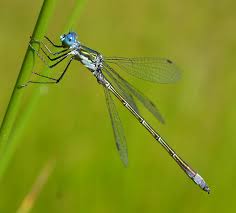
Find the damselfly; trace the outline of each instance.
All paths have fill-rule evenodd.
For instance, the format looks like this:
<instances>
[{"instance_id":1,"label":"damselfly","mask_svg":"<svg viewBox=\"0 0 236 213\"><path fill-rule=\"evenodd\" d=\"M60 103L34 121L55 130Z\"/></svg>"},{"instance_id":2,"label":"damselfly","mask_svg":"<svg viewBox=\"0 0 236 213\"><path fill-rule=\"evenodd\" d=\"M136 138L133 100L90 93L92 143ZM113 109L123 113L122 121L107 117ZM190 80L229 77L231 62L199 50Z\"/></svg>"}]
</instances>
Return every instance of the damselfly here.
<instances>
[{"instance_id":1,"label":"damselfly","mask_svg":"<svg viewBox=\"0 0 236 213\"><path fill-rule=\"evenodd\" d=\"M26 86L30 83L51 84L56 84L60 82L64 76L69 66L74 59L82 63L95 77L98 83L102 85L104 89L107 105L112 125L117 148L121 159L126 167L128 163L128 158L126 142L121 122L111 95L110 92L119 100L150 133L158 143L160 143L169 154L186 174L190 178L205 191L209 193L210 190L203 178L185 162L177 154L151 126L140 114L134 98L141 102L159 121L163 122L163 119L156 107L149 99L123 78L114 68L117 67L138 78L156 83L169 83L174 82L179 79L180 73L176 65L171 61L165 58L149 57L132 58L118 57L103 57L100 53L81 44L75 32L70 32L60 36L61 45L56 45L47 37L45 37L46 41L51 45L61 50L55 52L51 51L45 43L45 42L32 39L29 45L32 49L46 65L51 69L66 59L69 59L65 68L59 78L53 78L39 73L33 72L35 74L48 81L34 81L30 80L25 84L20 86L21 88ZM42 54L32 46L33 41L39 44L43 54ZM50 65L48 60L56 62Z\"/></svg>"}]
</instances>

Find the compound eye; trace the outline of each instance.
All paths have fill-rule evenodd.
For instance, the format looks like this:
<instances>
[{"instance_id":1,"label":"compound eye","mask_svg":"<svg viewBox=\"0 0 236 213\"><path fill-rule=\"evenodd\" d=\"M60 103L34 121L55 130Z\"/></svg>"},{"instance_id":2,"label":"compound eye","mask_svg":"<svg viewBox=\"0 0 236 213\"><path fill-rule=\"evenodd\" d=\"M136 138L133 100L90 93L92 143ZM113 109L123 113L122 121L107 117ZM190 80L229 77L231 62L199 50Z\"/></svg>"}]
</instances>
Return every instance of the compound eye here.
<instances>
[{"instance_id":1,"label":"compound eye","mask_svg":"<svg viewBox=\"0 0 236 213\"><path fill-rule=\"evenodd\" d=\"M64 40L66 35L64 34L59 37L61 38L59 39Z\"/></svg>"}]
</instances>

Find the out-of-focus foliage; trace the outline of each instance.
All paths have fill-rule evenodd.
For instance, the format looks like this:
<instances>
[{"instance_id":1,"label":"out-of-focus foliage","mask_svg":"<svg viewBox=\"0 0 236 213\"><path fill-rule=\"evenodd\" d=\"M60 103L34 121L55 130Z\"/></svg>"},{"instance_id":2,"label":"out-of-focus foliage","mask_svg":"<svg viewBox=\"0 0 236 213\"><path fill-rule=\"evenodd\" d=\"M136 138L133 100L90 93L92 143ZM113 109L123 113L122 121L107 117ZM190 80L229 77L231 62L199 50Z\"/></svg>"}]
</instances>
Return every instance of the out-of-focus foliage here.
<instances>
[{"instance_id":1,"label":"out-of-focus foliage","mask_svg":"<svg viewBox=\"0 0 236 213\"><path fill-rule=\"evenodd\" d=\"M146 94L157 104L166 121L165 125L158 124L145 109L141 111L173 148L205 178L212 190L210 196L203 192L189 180L173 161L136 120L116 101L123 122L129 149L129 168L124 168L117 153L102 88L90 73L78 63L74 62L61 84L46 87L41 99L22 135L20 145L0 185L0 212L15 212L19 207L47 162L56 162L53 170L34 204L32 212L118 212L223 212L235 212L235 161L236 145L235 141L236 103L235 95L236 87L235 61L236 53L236 16L235 12L236 2L231 0L225 1L195 1L180 0L114 1L103 0L99 1L87 1L76 27L81 42L109 56L163 56L174 60L182 70L182 80L172 85L156 85L138 80L123 73L125 77ZM0 47L1 74L0 83L0 118L2 119L26 49L33 28L42 2L25 0L27 1L1 1L0 14ZM74 1L60 1L47 35L55 41L59 41L61 30L69 17ZM26 87L25 106L31 97L31 88L37 85ZM42 70L42 63L37 59L36 71ZM57 75L63 68L63 64L53 71Z\"/></svg>"}]
</instances>

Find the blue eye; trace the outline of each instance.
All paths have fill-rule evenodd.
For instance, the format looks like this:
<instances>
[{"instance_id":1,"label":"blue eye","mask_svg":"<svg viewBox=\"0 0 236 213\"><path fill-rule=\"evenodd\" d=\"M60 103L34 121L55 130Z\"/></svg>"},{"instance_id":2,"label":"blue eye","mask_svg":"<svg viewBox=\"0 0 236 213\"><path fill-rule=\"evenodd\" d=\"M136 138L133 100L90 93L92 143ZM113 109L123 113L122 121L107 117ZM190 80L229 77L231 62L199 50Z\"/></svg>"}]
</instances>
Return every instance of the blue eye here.
<instances>
[{"instance_id":1,"label":"blue eye","mask_svg":"<svg viewBox=\"0 0 236 213\"><path fill-rule=\"evenodd\" d=\"M63 34L60 38L61 41L63 46L66 47L70 47L75 44L78 43L77 38L77 34L74 32L70 32L67 34Z\"/></svg>"}]
</instances>

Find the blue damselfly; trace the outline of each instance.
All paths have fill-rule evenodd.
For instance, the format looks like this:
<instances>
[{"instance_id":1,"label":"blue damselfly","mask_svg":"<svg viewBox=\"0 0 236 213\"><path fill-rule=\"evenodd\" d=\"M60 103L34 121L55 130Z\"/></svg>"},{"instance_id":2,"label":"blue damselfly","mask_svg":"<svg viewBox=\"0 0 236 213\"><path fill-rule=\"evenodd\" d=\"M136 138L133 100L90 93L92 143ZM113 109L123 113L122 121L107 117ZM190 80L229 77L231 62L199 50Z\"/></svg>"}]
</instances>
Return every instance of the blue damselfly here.
<instances>
[{"instance_id":1,"label":"blue damselfly","mask_svg":"<svg viewBox=\"0 0 236 213\"><path fill-rule=\"evenodd\" d=\"M70 32L60 36L61 45L56 45L47 37L44 38L49 44L61 50L53 53L43 41L39 41L32 39L29 44L32 49L49 68L53 68L67 58L69 59L65 68L59 78L54 78L34 72L33 73L48 81L35 81L29 80L26 84L18 86L21 88L26 86L31 83L50 84L56 84L60 82L72 61L76 60L82 63L95 77L98 83L102 85L104 89L107 105L112 124L116 145L121 159L126 167L128 163L128 158L126 142L121 122L111 95L111 93L119 100L150 133L158 143L160 143L169 154L186 174L190 178L205 191L209 193L210 190L203 178L184 161L176 153L140 114L137 106L135 102L135 99L139 100L160 122L163 122L163 118L153 103L149 99L122 77L120 75L115 69L115 67L119 68L132 75L138 78L156 83L169 83L174 82L179 79L180 73L175 63L165 58L151 57L130 58L120 57L105 57L100 53L81 44L75 32ZM40 49L36 50L31 44L35 42L40 45ZM48 61L54 61L56 62L50 65ZM42 50L43 54L38 51Z\"/></svg>"}]
</instances>

